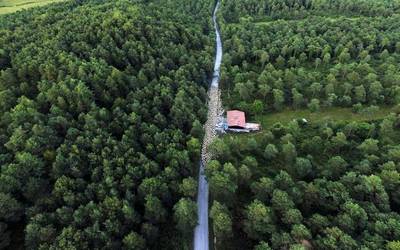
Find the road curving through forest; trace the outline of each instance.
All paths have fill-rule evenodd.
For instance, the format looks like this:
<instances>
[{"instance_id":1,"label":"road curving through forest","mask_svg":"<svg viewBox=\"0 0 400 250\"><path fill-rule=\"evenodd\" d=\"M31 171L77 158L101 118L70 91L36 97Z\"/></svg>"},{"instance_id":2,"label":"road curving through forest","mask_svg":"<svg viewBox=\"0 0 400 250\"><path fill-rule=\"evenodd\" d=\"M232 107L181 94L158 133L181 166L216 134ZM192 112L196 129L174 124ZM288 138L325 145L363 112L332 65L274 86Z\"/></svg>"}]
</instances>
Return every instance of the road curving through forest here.
<instances>
[{"instance_id":1,"label":"road curving through forest","mask_svg":"<svg viewBox=\"0 0 400 250\"><path fill-rule=\"evenodd\" d=\"M197 198L198 214L198 224L195 229L194 238L194 250L208 250L209 248L208 211L208 197L209 193L208 186L204 171L207 164L211 157L208 147L216 136L215 128L218 120L218 116L221 114L222 110L220 99L219 83L220 77L220 68L222 60L222 45L221 38L217 21L217 14L220 3L218 0L213 13L213 21L216 38L216 52L213 76L211 84L208 93L208 114L206 123L204 127L205 131L201 154L201 160L199 166L198 194Z\"/></svg>"}]
</instances>

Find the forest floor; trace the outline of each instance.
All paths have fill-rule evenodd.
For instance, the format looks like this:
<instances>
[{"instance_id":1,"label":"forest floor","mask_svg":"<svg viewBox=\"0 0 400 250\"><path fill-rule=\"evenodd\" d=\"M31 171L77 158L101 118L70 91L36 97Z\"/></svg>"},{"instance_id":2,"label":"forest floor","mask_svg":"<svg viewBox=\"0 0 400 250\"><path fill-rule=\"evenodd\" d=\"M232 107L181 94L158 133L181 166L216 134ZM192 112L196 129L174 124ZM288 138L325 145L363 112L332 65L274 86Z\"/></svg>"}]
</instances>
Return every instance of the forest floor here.
<instances>
[{"instance_id":1,"label":"forest floor","mask_svg":"<svg viewBox=\"0 0 400 250\"><path fill-rule=\"evenodd\" d=\"M394 112L395 107L385 106L387 107L380 107L378 111L372 114L359 114L352 112L352 108L343 108L339 107L325 108L317 112L312 112L306 109L296 110L291 109L287 109L282 111L268 114L260 115L254 117L254 121L260 122L263 128L268 128L279 122L285 125L291 121L295 119L300 119L305 118L311 123L317 123L331 121L366 121L370 120L381 119L385 117L392 112Z\"/></svg>"},{"instance_id":2,"label":"forest floor","mask_svg":"<svg viewBox=\"0 0 400 250\"><path fill-rule=\"evenodd\" d=\"M0 0L0 14L6 14L29 8L41 6L46 5L52 3L66 1L64 0Z\"/></svg>"}]
</instances>

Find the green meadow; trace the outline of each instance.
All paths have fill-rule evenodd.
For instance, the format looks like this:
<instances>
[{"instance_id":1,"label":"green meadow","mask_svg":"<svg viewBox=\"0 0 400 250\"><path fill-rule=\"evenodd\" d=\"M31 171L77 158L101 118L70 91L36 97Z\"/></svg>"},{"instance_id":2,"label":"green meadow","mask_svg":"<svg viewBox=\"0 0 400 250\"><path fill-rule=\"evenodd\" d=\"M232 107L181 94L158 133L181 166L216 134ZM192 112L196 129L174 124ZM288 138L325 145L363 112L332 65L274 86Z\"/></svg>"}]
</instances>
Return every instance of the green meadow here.
<instances>
[{"instance_id":1,"label":"green meadow","mask_svg":"<svg viewBox=\"0 0 400 250\"><path fill-rule=\"evenodd\" d=\"M20 10L46 5L52 3L64 1L65 0L0 0L0 14L6 14L15 12Z\"/></svg>"}]
</instances>

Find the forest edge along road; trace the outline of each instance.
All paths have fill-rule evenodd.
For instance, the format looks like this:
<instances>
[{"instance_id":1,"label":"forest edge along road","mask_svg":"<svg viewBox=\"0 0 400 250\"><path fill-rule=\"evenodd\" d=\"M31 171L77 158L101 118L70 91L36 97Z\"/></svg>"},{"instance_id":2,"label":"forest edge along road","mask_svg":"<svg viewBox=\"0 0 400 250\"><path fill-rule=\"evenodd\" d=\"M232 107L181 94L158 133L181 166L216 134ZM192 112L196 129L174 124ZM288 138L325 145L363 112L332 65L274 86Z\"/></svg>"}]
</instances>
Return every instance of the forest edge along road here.
<instances>
[{"instance_id":1,"label":"forest edge along road","mask_svg":"<svg viewBox=\"0 0 400 250\"><path fill-rule=\"evenodd\" d=\"M194 250L208 250L209 248L208 212L208 194L209 196L208 184L205 175L204 170L208 162L211 157L208 151L208 147L216 136L215 126L217 123L217 117L221 110L220 93L218 88L220 76L220 67L222 59L222 44L217 21L217 13L220 3L218 0L213 13L213 20L216 37L216 52L213 77L208 94L208 114L205 126L205 134L203 142L199 167L198 195L197 199L198 213L198 224L195 229L194 236Z\"/></svg>"}]
</instances>

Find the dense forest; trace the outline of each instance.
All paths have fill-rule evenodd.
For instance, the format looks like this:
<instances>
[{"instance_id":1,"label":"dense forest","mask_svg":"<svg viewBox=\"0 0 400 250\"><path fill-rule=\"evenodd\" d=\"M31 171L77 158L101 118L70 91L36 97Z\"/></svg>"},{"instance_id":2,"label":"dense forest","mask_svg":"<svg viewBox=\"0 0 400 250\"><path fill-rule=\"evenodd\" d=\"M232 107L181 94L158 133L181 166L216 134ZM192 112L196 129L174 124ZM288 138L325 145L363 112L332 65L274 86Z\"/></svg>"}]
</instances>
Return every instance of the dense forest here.
<instances>
[{"instance_id":1,"label":"dense forest","mask_svg":"<svg viewBox=\"0 0 400 250\"><path fill-rule=\"evenodd\" d=\"M222 0L223 5L222 14L225 20L230 23L237 22L244 17L250 17L256 20L298 19L314 16L333 16L337 15L352 16L389 16L399 12L400 10L400 2L396 0L379 0L375 1L365 0L246 0L242 1L236 0Z\"/></svg>"},{"instance_id":2,"label":"dense forest","mask_svg":"<svg viewBox=\"0 0 400 250\"><path fill-rule=\"evenodd\" d=\"M76 0L20 12L0 17L0 248L55 249L191 249L192 232L197 221L195 199L199 154L203 131L201 126L206 117L206 91L211 73L214 49L211 18L214 2L205 0L188 1L128 0L115 1L97 0Z\"/></svg>"},{"instance_id":3,"label":"dense forest","mask_svg":"<svg viewBox=\"0 0 400 250\"><path fill-rule=\"evenodd\" d=\"M400 88L397 84L400 80L399 70L400 50L400 17L398 13L389 17L361 15L362 5L355 9L353 16L328 16L314 15L300 19L281 19L269 22L267 18L256 20L246 16L241 17L239 22L229 23L231 12L226 11L234 1L224 1L227 6L221 10L225 22L221 24L225 49L224 68L221 83L226 92L226 103L229 107L240 108L254 114L273 110L278 111L288 106L298 109L305 107L312 109L335 106L361 108L373 105L394 105L400 100ZM285 5L280 16L282 18L295 11ZM351 10L351 1L343 1L343 8ZM252 1L240 1L237 5L243 4ZM366 1L372 5L375 1ZM265 6L270 6L267 0Z\"/></svg>"},{"instance_id":4,"label":"dense forest","mask_svg":"<svg viewBox=\"0 0 400 250\"><path fill-rule=\"evenodd\" d=\"M393 113L384 119L376 120L372 114L369 121L332 121L317 122L303 120L301 116L287 124L277 123L254 135L226 135L213 144L214 160L207 168L211 200L210 215L216 249L288 249L292 250L309 249L400 249L400 114ZM377 112L382 107L394 107L400 103L400 76L399 72L400 52L400 2L388 0L371 1L357 0L261 0L223 0L219 17L224 46L224 55L221 80L223 102L226 109L236 108L246 111L250 118L267 117L271 113L308 109L317 114L330 107L346 107L355 112Z\"/></svg>"},{"instance_id":5,"label":"dense forest","mask_svg":"<svg viewBox=\"0 0 400 250\"><path fill-rule=\"evenodd\" d=\"M227 137L214 143L214 147L217 157L207 168L211 194L214 200L210 211L217 249L255 249L259 250L274 249L350 249L380 249L397 250L400 245L400 154L400 117L393 115L379 122L347 123L335 123L308 125L295 121L285 126L278 124L258 135L249 137Z\"/></svg>"},{"instance_id":6,"label":"dense forest","mask_svg":"<svg viewBox=\"0 0 400 250\"><path fill-rule=\"evenodd\" d=\"M197 223L197 179L201 148L207 114L207 89L213 73L214 33L211 17L216 1L207 0L70 0L65 2L0 16L0 249L191 249L194 229ZM311 249L334 250L373 249L400 250L400 1L393 0L222 0L218 17L224 49L220 83L224 108L244 110L249 119L290 111L309 111L316 115L329 108L345 108L353 113L371 114L363 121L308 121L300 117L290 122L263 127L261 132L249 135L223 135L211 145L213 160L205 167L210 190L210 246L214 249L297 250ZM396 111L381 120L373 116L382 109Z\"/></svg>"}]
</instances>

